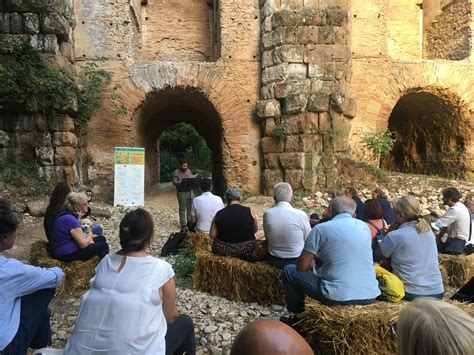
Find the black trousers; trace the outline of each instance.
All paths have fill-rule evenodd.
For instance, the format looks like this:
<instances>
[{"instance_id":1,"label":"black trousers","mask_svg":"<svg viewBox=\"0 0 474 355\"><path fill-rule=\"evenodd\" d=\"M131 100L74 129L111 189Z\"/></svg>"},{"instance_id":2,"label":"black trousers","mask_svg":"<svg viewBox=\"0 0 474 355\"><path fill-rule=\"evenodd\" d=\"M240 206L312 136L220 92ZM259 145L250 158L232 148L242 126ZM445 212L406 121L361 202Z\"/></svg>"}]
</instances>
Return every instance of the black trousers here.
<instances>
[{"instance_id":1,"label":"black trousers","mask_svg":"<svg viewBox=\"0 0 474 355\"><path fill-rule=\"evenodd\" d=\"M109 253L109 247L104 236L98 236L93 238L94 242L85 248L84 249L80 249L72 253L64 255L57 256L56 254L54 257L56 259L65 262L69 262L77 260L81 260L83 261L91 259L93 256L97 255L101 259Z\"/></svg>"},{"instance_id":2,"label":"black trousers","mask_svg":"<svg viewBox=\"0 0 474 355\"><path fill-rule=\"evenodd\" d=\"M196 351L195 336L194 329L194 325L193 321L190 316L184 314L180 314L176 320L172 323L167 325L167 332L165 337L166 345L166 355L179 355L183 354L190 355L194 355Z\"/></svg>"}]
</instances>

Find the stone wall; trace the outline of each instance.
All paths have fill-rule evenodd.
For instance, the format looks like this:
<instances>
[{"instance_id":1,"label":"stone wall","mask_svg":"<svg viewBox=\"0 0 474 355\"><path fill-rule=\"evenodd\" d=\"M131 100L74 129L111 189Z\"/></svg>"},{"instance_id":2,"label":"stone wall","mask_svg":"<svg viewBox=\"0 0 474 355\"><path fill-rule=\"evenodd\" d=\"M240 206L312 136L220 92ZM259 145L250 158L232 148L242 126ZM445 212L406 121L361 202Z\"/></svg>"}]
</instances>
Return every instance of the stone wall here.
<instances>
[{"instance_id":1,"label":"stone wall","mask_svg":"<svg viewBox=\"0 0 474 355\"><path fill-rule=\"evenodd\" d=\"M468 58L471 54L472 44L472 40L471 19L472 21L471 1L467 0L456 0L443 7L440 14L432 21L430 25L426 28L424 48L425 58L430 59L462 60Z\"/></svg>"},{"instance_id":2,"label":"stone wall","mask_svg":"<svg viewBox=\"0 0 474 355\"><path fill-rule=\"evenodd\" d=\"M69 115L60 115L55 118L41 112L33 96L26 102L2 102L0 106L0 151L17 160L38 163L40 174L47 179L59 179L66 178L70 183L75 179L74 164L76 160L76 149L78 142L74 121ZM7 36L25 41L29 43L42 54L46 61L55 66L69 70L74 70L74 54L73 31L74 21L72 17L71 1L65 0L55 0L38 2L5 0L0 3L0 36ZM75 114L78 104L71 97L71 106L64 109L71 114ZM50 12L47 5L53 5L56 11Z\"/></svg>"},{"instance_id":3,"label":"stone wall","mask_svg":"<svg viewBox=\"0 0 474 355\"><path fill-rule=\"evenodd\" d=\"M276 182L287 181L296 189L314 190L317 185L324 186L331 185L336 177L335 162L336 155L347 152L348 148L347 142L352 120L356 113L355 101L351 97L349 83L351 70L348 11L346 7L315 6L286 10L279 10L273 1L266 1L263 6L262 61L262 76L261 99L257 105L257 114L261 118L265 136L260 140L264 159L264 188L268 193Z\"/></svg>"}]
</instances>

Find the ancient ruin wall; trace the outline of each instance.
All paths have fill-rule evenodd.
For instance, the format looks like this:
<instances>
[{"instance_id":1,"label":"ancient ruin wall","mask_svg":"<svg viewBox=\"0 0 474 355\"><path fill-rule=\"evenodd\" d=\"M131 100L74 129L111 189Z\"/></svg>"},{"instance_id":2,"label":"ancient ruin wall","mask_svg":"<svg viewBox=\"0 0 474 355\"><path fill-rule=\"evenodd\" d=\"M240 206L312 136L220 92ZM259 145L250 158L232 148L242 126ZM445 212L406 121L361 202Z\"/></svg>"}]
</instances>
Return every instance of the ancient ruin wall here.
<instances>
[{"instance_id":1,"label":"ancient ruin wall","mask_svg":"<svg viewBox=\"0 0 474 355\"><path fill-rule=\"evenodd\" d=\"M442 8L441 12L426 29L424 47L425 59L463 60L471 55L472 45L472 36L471 23L472 17L471 4L471 0L455 0Z\"/></svg>"},{"instance_id":2,"label":"ancient ruin wall","mask_svg":"<svg viewBox=\"0 0 474 355\"><path fill-rule=\"evenodd\" d=\"M274 1L266 1L263 6L262 57L262 78L261 99L257 106L257 114L261 118L265 136L260 140L264 157L264 188L268 193L275 183L283 180L289 182L295 189L314 190L317 185L324 186L332 184L337 174L335 167L335 154L347 152L347 140L351 125L350 120L355 116L356 110L355 102L350 96L349 80L351 71L348 12L347 7L332 6L320 6L316 3L310 8L282 2L281 9L276 7Z\"/></svg>"},{"instance_id":3,"label":"ancient ruin wall","mask_svg":"<svg viewBox=\"0 0 474 355\"><path fill-rule=\"evenodd\" d=\"M11 156L20 161L32 162L37 161L40 174L47 179L61 179L65 178L72 183L77 175L75 172L76 150L78 144L78 135L73 118L67 115L57 117L53 117L40 111L34 97L25 102L1 102L0 109L0 153ZM56 11L50 13L43 7L43 3L18 2L8 0L0 2L0 37L8 36L22 41L26 41L43 55L45 59L54 65L69 70L73 70L74 54L72 9L68 0L55 0ZM75 114L77 107L77 102L71 96L71 106L64 109L71 114Z\"/></svg>"}]
</instances>

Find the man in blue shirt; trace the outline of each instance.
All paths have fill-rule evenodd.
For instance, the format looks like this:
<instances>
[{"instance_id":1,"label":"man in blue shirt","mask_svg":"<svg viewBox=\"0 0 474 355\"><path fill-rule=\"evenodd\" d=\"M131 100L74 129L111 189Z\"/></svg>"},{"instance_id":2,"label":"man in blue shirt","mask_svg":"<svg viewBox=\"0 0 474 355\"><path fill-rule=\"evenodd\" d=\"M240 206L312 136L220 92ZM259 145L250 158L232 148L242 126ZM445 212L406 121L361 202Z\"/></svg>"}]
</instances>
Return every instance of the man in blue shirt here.
<instances>
[{"instance_id":1,"label":"man in blue shirt","mask_svg":"<svg viewBox=\"0 0 474 355\"><path fill-rule=\"evenodd\" d=\"M55 288L59 286L64 276L63 272L57 267L46 269L24 264L14 259L8 258L2 253L6 250L11 249L15 241L17 228L21 220L21 216L12 205L0 199L0 327L0 351L2 355L9 354L26 354L29 346L36 349L48 346L51 342L50 315L48 306L55 292Z\"/></svg>"},{"instance_id":2,"label":"man in blue shirt","mask_svg":"<svg viewBox=\"0 0 474 355\"><path fill-rule=\"evenodd\" d=\"M373 265L370 230L366 223L354 218L356 205L354 201L346 197L337 197L331 201L330 210L333 217L331 221L315 226L307 237L303 251L299 257L296 265L289 265L284 268L283 277L286 304L289 312L295 314L289 319L281 319L287 323L294 324L297 319L297 314L304 310L304 299L305 294L324 304L330 305L347 304L357 304L362 305L372 303L380 293Z\"/></svg>"}]
</instances>

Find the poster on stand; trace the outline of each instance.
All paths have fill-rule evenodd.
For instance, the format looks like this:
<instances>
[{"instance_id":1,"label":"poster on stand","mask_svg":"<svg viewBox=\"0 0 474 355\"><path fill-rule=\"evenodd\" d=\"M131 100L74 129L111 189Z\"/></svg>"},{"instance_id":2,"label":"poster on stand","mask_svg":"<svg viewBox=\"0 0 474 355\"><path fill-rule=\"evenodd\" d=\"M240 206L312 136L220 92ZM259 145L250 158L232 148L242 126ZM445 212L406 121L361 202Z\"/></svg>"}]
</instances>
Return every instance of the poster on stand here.
<instances>
[{"instance_id":1,"label":"poster on stand","mask_svg":"<svg viewBox=\"0 0 474 355\"><path fill-rule=\"evenodd\" d=\"M115 149L114 200L114 206L120 205L125 206L144 206L144 190L145 168L145 148L117 147Z\"/></svg>"}]
</instances>

